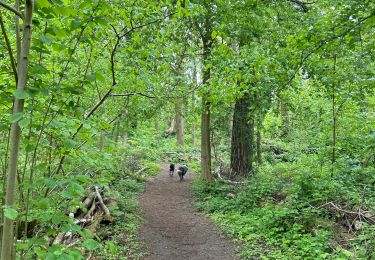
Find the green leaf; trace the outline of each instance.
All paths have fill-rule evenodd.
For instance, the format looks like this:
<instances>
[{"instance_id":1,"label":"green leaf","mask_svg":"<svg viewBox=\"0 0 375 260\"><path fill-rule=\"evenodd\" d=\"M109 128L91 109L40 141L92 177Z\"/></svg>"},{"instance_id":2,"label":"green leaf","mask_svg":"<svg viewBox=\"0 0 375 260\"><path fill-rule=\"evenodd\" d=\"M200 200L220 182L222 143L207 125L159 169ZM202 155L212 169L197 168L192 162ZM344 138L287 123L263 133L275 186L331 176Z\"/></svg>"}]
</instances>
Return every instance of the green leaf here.
<instances>
[{"instance_id":1,"label":"green leaf","mask_svg":"<svg viewBox=\"0 0 375 260\"><path fill-rule=\"evenodd\" d=\"M17 122L23 118L24 113L22 112L17 112L19 113L15 113L11 115L10 119L11 123L13 123Z\"/></svg>"},{"instance_id":2,"label":"green leaf","mask_svg":"<svg viewBox=\"0 0 375 260\"><path fill-rule=\"evenodd\" d=\"M40 9L41 8L50 7L51 5L48 0L38 0L37 3Z\"/></svg>"},{"instance_id":3,"label":"green leaf","mask_svg":"<svg viewBox=\"0 0 375 260\"><path fill-rule=\"evenodd\" d=\"M96 79L96 75L94 74L89 74L85 77L90 81L95 81Z\"/></svg>"},{"instance_id":4,"label":"green leaf","mask_svg":"<svg viewBox=\"0 0 375 260\"><path fill-rule=\"evenodd\" d=\"M104 75L98 72L97 73L96 71L95 76L98 81L104 82L105 80L105 79Z\"/></svg>"},{"instance_id":5,"label":"green leaf","mask_svg":"<svg viewBox=\"0 0 375 260\"><path fill-rule=\"evenodd\" d=\"M23 90L18 90L18 88L15 92L14 96L18 99L27 99L25 98L29 97L29 93L27 91Z\"/></svg>"},{"instance_id":6,"label":"green leaf","mask_svg":"<svg viewBox=\"0 0 375 260\"><path fill-rule=\"evenodd\" d=\"M47 74L50 72L43 66L38 64L34 66L33 66L31 70L33 72L31 73L42 74Z\"/></svg>"},{"instance_id":7,"label":"green leaf","mask_svg":"<svg viewBox=\"0 0 375 260\"><path fill-rule=\"evenodd\" d=\"M82 229L84 230L80 231L80 235L84 238L91 239L94 237L93 233L88 229Z\"/></svg>"},{"instance_id":8,"label":"green leaf","mask_svg":"<svg viewBox=\"0 0 375 260\"><path fill-rule=\"evenodd\" d=\"M41 209L45 209L49 208L50 202L48 198L43 198L45 199L41 199L37 204L37 206Z\"/></svg>"},{"instance_id":9,"label":"green leaf","mask_svg":"<svg viewBox=\"0 0 375 260\"><path fill-rule=\"evenodd\" d=\"M8 219L15 220L17 218L18 214L17 210L16 210L12 208L7 207L4 209L4 213L5 217L10 218Z\"/></svg>"},{"instance_id":10,"label":"green leaf","mask_svg":"<svg viewBox=\"0 0 375 260\"><path fill-rule=\"evenodd\" d=\"M40 38L41 41L45 44L51 44L53 42L53 38L49 36L45 35L41 35Z\"/></svg>"},{"instance_id":11,"label":"green leaf","mask_svg":"<svg viewBox=\"0 0 375 260\"><path fill-rule=\"evenodd\" d=\"M100 248L100 244L96 241L92 239L87 239L89 240L85 240L83 243L83 244L87 250L92 251L96 249Z\"/></svg>"},{"instance_id":12,"label":"green leaf","mask_svg":"<svg viewBox=\"0 0 375 260\"><path fill-rule=\"evenodd\" d=\"M31 119L29 118L23 118L23 119L19 121L19 124L21 128L25 128L29 126L31 122Z\"/></svg>"}]
</instances>

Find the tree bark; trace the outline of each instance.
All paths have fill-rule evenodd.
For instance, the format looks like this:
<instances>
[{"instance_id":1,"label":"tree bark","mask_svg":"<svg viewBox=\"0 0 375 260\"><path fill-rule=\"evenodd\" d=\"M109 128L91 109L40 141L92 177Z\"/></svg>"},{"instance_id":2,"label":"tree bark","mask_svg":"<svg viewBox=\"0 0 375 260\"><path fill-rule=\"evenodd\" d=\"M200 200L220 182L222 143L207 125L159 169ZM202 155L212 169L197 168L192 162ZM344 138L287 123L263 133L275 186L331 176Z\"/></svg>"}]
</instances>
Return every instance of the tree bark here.
<instances>
[{"instance_id":1,"label":"tree bark","mask_svg":"<svg viewBox=\"0 0 375 260\"><path fill-rule=\"evenodd\" d=\"M181 101L177 100L175 104L175 127L176 131L177 145L182 146L184 145L184 120L182 112L182 106Z\"/></svg>"},{"instance_id":2,"label":"tree bark","mask_svg":"<svg viewBox=\"0 0 375 260\"><path fill-rule=\"evenodd\" d=\"M254 133L254 120L252 116L250 116L250 99L249 94L245 94L244 96L236 101L234 113L233 118L233 123L231 145L231 177L241 176L242 177L246 177L250 175L253 169L252 167L252 163L254 151L253 147Z\"/></svg>"},{"instance_id":3,"label":"tree bark","mask_svg":"<svg viewBox=\"0 0 375 260\"><path fill-rule=\"evenodd\" d=\"M204 98L206 97L202 98L202 104L201 127L201 160L202 176L203 180L208 181L206 182L211 182L213 181L213 177L211 171L211 155L210 124L210 105L206 98Z\"/></svg>"},{"instance_id":4,"label":"tree bark","mask_svg":"<svg viewBox=\"0 0 375 260\"><path fill-rule=\"evenodd\" d=\"M281 138L285 138L288 137L289 133L289 127L290 129L289 122L289 118L287 106L284 100L280 100L280 110L282 122L281 130L281 134L280 136Z\"/></svg>"},{"instance_id":5,"label":"tree bark","mask_svg":"<svg viewBox=\"0 0 375 260\"><path fill-rule=\"evenodd\" d=\"M257 140L256 138L257 155L257 159L258 165L262 165L263 164L262 153L261 148L262 150L261 143L261 131L259 127L259 124L257 127L256 136Z\"/></svg>"},{"instance_id":6,"label":"tree bark","mask_svg":"<svg viewBox=\"0 0 375 260\"><path fill-rule=\"evenodd\" d=\"M26 87L28 72L29 58L29 54L31 42L32 26L32 20L34 1L32 0L25 0L25 9L23 29L23 35L21 53L18 65L18 77L17 90L24 91ZM15 190L17 170L19 155L19 147L21 134L21 130L18 121L12 123L11 130L11 153L10 153L7 183L6 198L5 203L6 207L13 207L15 200ZM12 260L12 252L14 245L14 232L13 228L14 222L11 218L4 217L3 232L1 254L1 259ZM13 114L22 113L24 108L24 100L15 98Z\"/></svg>"},{"instance_id":7,"label":"tree bark","mask_svg":"<svg viewBox=\"0 0 375 260\"><path fill-rule=\"evenodd\" d=\"M99 139L99 147L100 151L103 151L105 146L105 136L104 132L102 132Z\"/></svg>"},{"instance_id":8,"label":"tree bark","mask_svg":"<svg viewBox=\"0 0 375 260\"><path fill-rule=\"evenodd\" d=\"M333 177L334 172L334 168L333 165L336 161L336 148L337 128L337 119L336 106L336 102L335 97L336 99L336 94L335 83L333 83L332 86L332 121L333 119L332 126L332 156L331 160L332 168L331 176ZM338 56L334 55L334 64L333 66L334 74L336 74L336 67L337 57Z\"/></svg>"},{"instance_id":9,"label":"tree bark","mask_svg":"<svg viewBox=\"0 0 375 260\"><path fill-rule=\"evenodd\" d=\"M211 170L211 144L210 113L210 103L208 99L211 91L207 90L202 99L201 129L201 161L202 179L208 182L213 182L213 176ZM210 11L209 11L204 18L203 28L200 28L200 32L203 46L203 85L207 85L208 82L211 76L211 71L209 66L207 66L211 54L211 50L213 42L211 37L212 29L212 25Z\"/></svg>"},{"instance_id":10,"label":"tree bark","mask_svg":"<svg viewBox=\"0 0 375 260\"><path fill-rule=\"evenodd\" d=\"M211 139L210 118L211 114L210 109L210 102L206 99L210 94L208 90L205 96L203 96L202 101L201 126L201 161L202 179L208 182L212 182L213 178L211 170L211 142L210 137ZM204 53L203 58L203 63L204 65L208 63L209 56L211 52L211 48L212 42L207 38L203 38L203 49ZM211 74L210 68L204 66L203 79L203 85L207 84L210 78Z\"/></svg>"}]
</instances>

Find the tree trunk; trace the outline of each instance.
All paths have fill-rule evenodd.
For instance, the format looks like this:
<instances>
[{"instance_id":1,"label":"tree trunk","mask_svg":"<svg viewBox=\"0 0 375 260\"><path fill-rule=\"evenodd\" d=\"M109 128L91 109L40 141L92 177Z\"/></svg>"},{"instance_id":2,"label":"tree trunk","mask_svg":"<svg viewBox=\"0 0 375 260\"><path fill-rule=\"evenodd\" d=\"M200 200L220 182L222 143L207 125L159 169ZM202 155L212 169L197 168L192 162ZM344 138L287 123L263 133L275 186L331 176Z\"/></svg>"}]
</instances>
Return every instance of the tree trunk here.
<instances>
[{"instance_id":1,"label":"tree trunk","mask_svg":"<svg viewBox=\"0 0 375 260\"><path fill-rule=\"evenodd\" d=\"M103 131L100 136L99 143L99 147L100 151L103 151L105 146L105 135Z\"/></svg>"},{"instance_id":2,"label":"tree trunk","mask_svg":"<svg viewBox=\"0 0 375 260\"><path fill-rule=\"evenodd\" d=\"M202 104L201 127L201 159L202 177L204 181L211 182L213 181L213 177L211 171L211 152L210 129L210 105L207 101L205 97L203 98L202 99Z\"/></svg>"},{"instance_id":3,"label":"tree trunk","mask_svg":"<svg viewBox=\"0 0 375 260\"><path fill-rule=\"evenodd\" d=\"M210 94L208 90L204 96L203 94L202 103L201 126L201 161L202 179L208 182L212 182L213 178L211 170L211 144L210 137L211 139L210 122L210 104L207 98ZM211 44L212 46L211 36L202 38L203 44L203 62L204 66L203 79L203 85L207 84L211 76L210 69L205 66L208 62L209 57L211 53ZM209 28L209 19L210 18L206 17L206 27Z\"/></svg>"},{"instance_id":4,"label":"tree trunk","mask_svg":"<svg viewBox=\"0 0 375 260\"><path fill-rule=\"evenodd\" d=\"M160 118L156 117L154 122L155 134L156 132L155 136L155 140L158 145L160 144L160 140L159 125L159 119Z\"/></svg>"},{"instance_id":5,"label":"tree trunk","mask_svg":"<svg viewBox=\"0 0 375 260\"><path fill-rule=\"evenodd\" d=\"M32 17L34 4L34 0L25 0L25 10L23 28L23 35L21 52L18 67L18 77L17 90L21 92L25 90L26 86L28 73L29 55L31 40ZM12 123L11 130L11 151L9 160L9 164L7 180L7 185L5 205L10 208L14 206L15 198L15 189L19 155L19 147L21 134L21 130L18 121ZM14 234L13 230L14 220L6 217L4 217L3 232L1 254L1 259L12 260L12 252L14 245ZM22 113L24 108L24 100L15 98L13 114Z\"/></svg>"},{"instance_id":6,"label":"tree trunk","mask_svg":"<svg viewBox=\"0 0 375 260\"><path fill-rule=\"evenodd\" d=\"M258 165L262 165L263 163L261 147L261 131L259 127L259 124L257 127L256 137L257 137L256 143L257 151L257 157Z\"/></svg>"},{"instance_id":7,"label":"tree trunk","mask_svg":"<svg viewBox=\"0 0 375 260\"><path fill-rule=\"evenodd\" d=\"M192 120L192 130L191 128L192 134L192 146L194 147L196 144L196 139L195 135L196 127L195 121L195 116L196 98L194 90L192 93L192 102L191 110L194 116ZM197 88L198 84L198 73L196 61L194 58L194 62L193 81L193 87L196 88Z\"/></svg>"},{"instance_id":8,"label":"tree trunk","mask_svg":"<svg viewBox=\"0 0 375 260\"><path fill-rule=\"evenodd\" d=\"M195 130L196 126L194 122L192 125L192 146L195 147L196 143L195 138L196 140L195 135Z\"/></svg>"},{"instance_id":9,"label":"tree trunk","mask_svg":"<svg viewBox=\"0 0 375 260\"><path fill-rule=\"evenodd\" d=\"M118 139L120 127L120 119L122 118L118 118L116 124L115 124L114 139L116 144L118 143Z\"/></svg>"},{"instance_id":10,"label":"tree trunk","mask_svg":"<svg viewBox=\"0 0 375 260\"><path fill-rule=\"evenodd\" d=\"M184 145L184 119L182 113L182 106L181 101L177 100L175 104L175 127L176 131L177 145L182 146Z\"/></svg>"},{"instance_id":11,"label":"tree trunk","mask_svg":"<svg viewBox=\"0 0 375 260\"><path fill-rule=\"evenodd\" d=\"M282 138L286 138L289 134L289 118L287 106L284 100L280 100L280 110L282 122L281 130L281 134L280 137Z\"/></svg>"},{"instance_id":12,"label":"tree trunk","mask_svg":"<svg viewBox=\"0 0 375 260\"><path fill-rule=\"evenodd\" d=\"M336 108L335 91L336 91L335 87L335 83L333 83L332 86L332 117L333 121L332 130L332 143L333 141L332 148L332 157L331 162L333 165L336 161L336 144L337 132L336 134L337 128L337 119ZM336 74L336 65L337 57L338 56L334 55L334 64L333 71L334 69L334 74ZM334 168L332 166L332 171L331 175L333 175Z\"/></svg>"},{"instance_id":13,"label":"tree trunk","mask_svg":"<svg viewBox=\"0 0 375 260\"><path fill-rule=\"evenodd\" d=\"M249 175L253 170L252 165L253 154L254 126L254 121L253 117L249 117L250 111L249 107L250 103L250 98L248 94L245 94L242 98L236 101L236 103L233 118L233 124L231 146L231 176L233 177L240 176L245 177Z\"/></svg>"}]
</instances>

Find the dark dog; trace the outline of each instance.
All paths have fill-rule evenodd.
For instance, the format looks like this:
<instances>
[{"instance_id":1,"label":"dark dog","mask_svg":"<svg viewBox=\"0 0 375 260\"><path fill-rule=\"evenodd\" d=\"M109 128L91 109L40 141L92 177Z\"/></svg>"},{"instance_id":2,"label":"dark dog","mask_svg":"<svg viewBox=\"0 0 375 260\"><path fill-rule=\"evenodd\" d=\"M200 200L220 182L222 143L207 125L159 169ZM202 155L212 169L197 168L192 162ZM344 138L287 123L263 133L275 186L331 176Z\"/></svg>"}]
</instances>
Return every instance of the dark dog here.
<instances>
[{"instance_id":1,"label":"dark dog","mask_svg":"<svg viewBox=\"0 0 375 260\"><path fill-rule=\"evenodd\" d=\"M174 164L170 164L169 169L169 175L172 177L174 173L175 169L175 165Z\"/></svg>"},{"instance_id":2,"label":"dark dog","mask_svg":"<svg viewBox=\"0 0 375 260\"><path fill-rule=\"evenodd\" d=\"M185 165L181 166L180 166L177 171L178 176L179 174L180 180L181 181L182 181L184 177L184 176L187 172L188 171L188 167Z\"/></svg>"}]
</instances>

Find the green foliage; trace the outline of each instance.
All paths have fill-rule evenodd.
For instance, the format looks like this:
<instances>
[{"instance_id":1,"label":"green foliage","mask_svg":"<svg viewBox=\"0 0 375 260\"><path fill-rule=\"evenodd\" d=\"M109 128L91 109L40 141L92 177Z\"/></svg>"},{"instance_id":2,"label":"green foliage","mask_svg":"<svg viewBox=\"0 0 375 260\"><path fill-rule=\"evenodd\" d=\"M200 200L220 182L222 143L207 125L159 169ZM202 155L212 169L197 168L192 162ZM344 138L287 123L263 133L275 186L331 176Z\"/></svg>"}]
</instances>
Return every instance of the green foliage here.
<instances>
[{"instance_id":1,"label":"green foliage","mask_svg":"<svg viewBox=\"0 0 375 260\"><path fill-rule=\"evenodd\" d=\"M241 186L234 186L218 182L213 184L208 184L198 181L193 184L193 191L198 199L197 206L199 210L209 213L212 219L223 227L228 234L243 244L242 256L246 259L262 258L267 259L332 259L341 258L348 259L348 255L364 260L372 251L373 234L369 235L374 226L367 226L359 231L359 240L351 243L350 247L333 246L334 241L339 241L345 225L341 222L342 215L338 212L334 215L324 207L318 207L329 201L333 201L339 205L346 205L350 203L352 208L358 208L363 202L355 182L345 182L346 177L341 176L336 179L331 179L328 168L322 172L312 165L302 164L278 163L271 168L267 165L255 176L250 179L248 183ZM361 206L368 207L374 207L372 193L368 192L366 196L369 202ZM343 225L342 230L337 227Z\"/></svg>"},{"instance_id":2,"label":"green foliage","mask_svg":"<svg viewBox=\"0 0 375 260\"><path fill-rule=\"evenodd\" d=\"M231 120L235 101L247 94L251 97L251 116L263 138L261 142L264 165L256 165L256 175L247 184L236 188L220 183L194 183L199 208L213 214L216 220L225 224L232 235L238 237L251 247L244 252L247 258L260 257L279 258L369 258L374 250L373 225L364 225L347 249L328 242L337 236L332 223L340 223L342 215L334 216L325 208L315 209L328 200L355 210L361 207L373 211L375 203L374 112L374 1L314 1L308 4L301 1L196 1L38 0L35 4L27 90L15 90L16 82L2 29L0 45L0 200L4 203L9 154L13 148L10 142L10 123L17 123L22 130L18 166L17 204L0 208L2 216L30 224L31 234L18 234L17 257L47 259L84 259L77 248L49 244L45 238L52 238L61 232L70 232L85 239L77 244L105 259L117 259L118 255L137 255L140 246L135 238L138 221L135 194L142 191L142 181L159 172L159 162L185 164L200 173L199 130L193 132L193 127L198 128L202 96L209 100L211 112L212 148L215 158L229 165L230 153ZM66 214L78 206L87 189L94 185L100 186L111 195L117 196L118 206L112 209L123 224L113 226L114 241L96 239L75 224ZM175 114L175 103L182 103L185 122L185 146L177 146L175 136L164 133ZM9 42L17 63L17 42L13 14L0 7ZM24 112L12 113L14 98L25 100ZM210 44L209 53L202 53L202 35ZM205 84L201 84L203 74L209 70L210 77ZM126 240L121 234L125 230Z\"/></svg>"}]
</instances>

